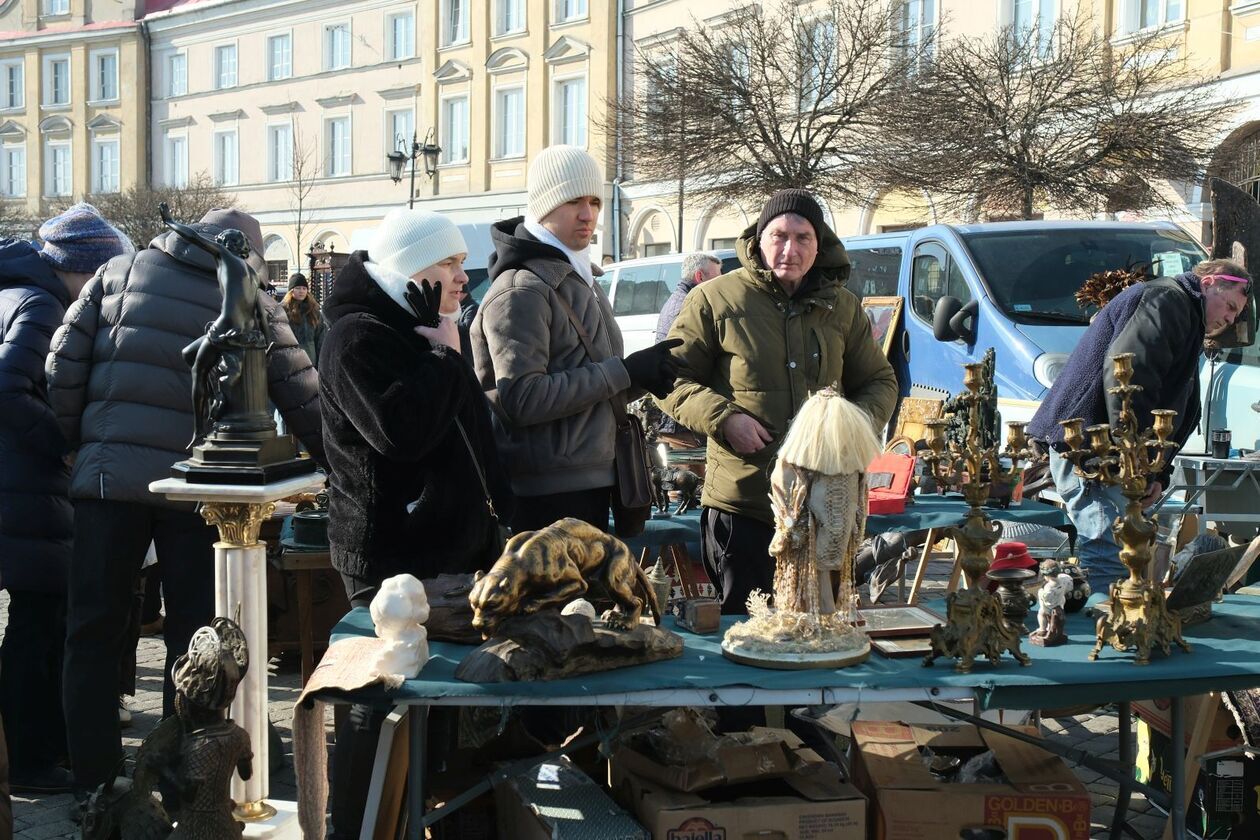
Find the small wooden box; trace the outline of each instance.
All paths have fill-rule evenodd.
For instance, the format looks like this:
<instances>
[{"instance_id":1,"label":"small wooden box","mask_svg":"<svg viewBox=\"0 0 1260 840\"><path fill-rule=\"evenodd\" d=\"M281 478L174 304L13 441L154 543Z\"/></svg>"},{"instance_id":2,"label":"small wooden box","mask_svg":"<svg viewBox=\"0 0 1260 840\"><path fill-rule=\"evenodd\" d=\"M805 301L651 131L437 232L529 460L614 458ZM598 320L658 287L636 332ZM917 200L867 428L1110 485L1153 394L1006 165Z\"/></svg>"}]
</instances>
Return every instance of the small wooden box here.
<instances>
[{"instance_id":1,"label":"small wooden box","mask_svg":"<svg viewBox=\"0 0 1260 840\"><path fill-rule=\"evenodd\" d=\"M678 623L679 627L697 634L703 634L716 633L720 626L721 607L717 600L705 598L692 598L682 602Z\"/></svg>"}]
</instances>

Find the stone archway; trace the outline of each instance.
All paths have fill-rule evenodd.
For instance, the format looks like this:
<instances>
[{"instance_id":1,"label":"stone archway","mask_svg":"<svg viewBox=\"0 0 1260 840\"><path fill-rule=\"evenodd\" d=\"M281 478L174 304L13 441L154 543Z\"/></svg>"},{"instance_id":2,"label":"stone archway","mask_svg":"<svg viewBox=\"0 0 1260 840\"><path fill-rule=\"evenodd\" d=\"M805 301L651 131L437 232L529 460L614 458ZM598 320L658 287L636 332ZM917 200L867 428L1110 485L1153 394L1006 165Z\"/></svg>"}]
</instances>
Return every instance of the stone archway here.
<instances>
[{"instance_id":1,"label":"stone archway","mask_svg":"<svg viewBox=\"0 0 1260 840\"><path fill-rule=\"evenodd\" d=\"M629 241L634 251L634 257L650 256L661 253L670 253L678 250L675 240L676 233L673 221L666 211L658 206L650 205L642 210L636 217L631 219Z\"/></svg>"}]
</instances>

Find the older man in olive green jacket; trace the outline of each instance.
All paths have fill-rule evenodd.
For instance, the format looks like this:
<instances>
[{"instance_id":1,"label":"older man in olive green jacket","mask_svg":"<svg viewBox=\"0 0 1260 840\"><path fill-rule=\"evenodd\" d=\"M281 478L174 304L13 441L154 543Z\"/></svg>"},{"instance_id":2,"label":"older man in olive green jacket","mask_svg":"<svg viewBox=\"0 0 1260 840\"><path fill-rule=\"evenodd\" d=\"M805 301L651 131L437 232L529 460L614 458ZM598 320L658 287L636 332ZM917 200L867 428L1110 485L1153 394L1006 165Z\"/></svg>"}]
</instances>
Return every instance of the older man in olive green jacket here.
<instances>
[{"instance_id":1,"label":"older man in olive green jacket","mask_svg":"<svg viewBox=\"0 0 1260 840\"><path fill-rule=\"evenodd\" d=\"M707 571L720 591L724 613L741 613L751 589L772 589L773 563L768 554L774 527L769 498L769 472L789 423L809 394L831 384L869 413L877 429L889 422L899 390L894 370L872 338L871 327L857 297L843 286L851 268L842 243L826 223L817 201L805 190L782 190L769 200L756 225L748 227L736 244L742 267L694 289L668 335L685 343L673 353L681 365L675 389L661 407L685 426L708 435L707 468L702 504L702 554Z\"/></svg>"}]
</instances>

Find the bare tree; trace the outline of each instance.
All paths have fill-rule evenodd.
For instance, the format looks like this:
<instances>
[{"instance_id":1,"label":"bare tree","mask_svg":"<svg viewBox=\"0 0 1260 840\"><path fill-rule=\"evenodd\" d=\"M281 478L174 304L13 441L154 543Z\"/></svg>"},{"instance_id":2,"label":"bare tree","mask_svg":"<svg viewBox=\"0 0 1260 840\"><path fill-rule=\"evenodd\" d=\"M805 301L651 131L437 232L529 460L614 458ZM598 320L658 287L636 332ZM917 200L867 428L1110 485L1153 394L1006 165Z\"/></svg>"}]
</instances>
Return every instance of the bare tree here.
<instances>
[{"instance_id":1,"label":"bare tree","mask_svg":"<svg viewBox=\"0 0 1260 840\"><path fill-rule=\"evenodd\" d=\"M0 201L0 239L9 238L29 239L34 237L38 224L26 211L25 205L21 202Z\"/></svg>"},{"instance_id":2,"label":"bare tree","mask_svg":"<svg viewBox=\"0 0 1260 840\"><path fill-rule=\"evenodd\" d=\"M239 206L235 194L227 192L204 171L192 177L185 187L169 187L133 186L119 193L86 195L83 199L94 205L103 217L129 237L136 248L141 249L147 246L154 237L165 230L157 209L161 202L169 204L173 218L188 221L197 221L213 208L230 208L245 209ZM57 211L72 203L67 201Z\"/></svg>"},{"instance_id":3,"label":"bare tree","mask_svg":"<svg viewBox=\"0 0 1260 840\"><path fill-rule=\"evenodd\" d=\"M296 254L295 259L301 264L303 252L302 248L305 231L314 220L315 206L311 198L315 185L315 180L320 174L320 160L317 154L315 142L299 132L294 131L291 164L291 178L288 185L289 209L293 213Z\"/></svg>"},{"instance_id":4,"label":"bare tree","mask_svg":"<svg viewBox=\"0 0 1260 840\"><path fill-rule=\"evenodd\" d=\"M897 106L890 95L924 58L933 40L906 30L886 4L860 0L833 0L808 6L789 0L775 5L751 4L731 14L720 24L706 27L694 21L664 47L638 49L634 65L637 82L621 100L610 101L604 131L618 131L636 180L683 181L692 192L721 196L752 207L780 188L806 188L845 202L865 199L885 140L876 129L887 122L880 113Z\"/></svg>"},{"instance_id":5,"label":"bare tree","mask_svg":"<svg viewBox=\"0 0 1260 840\"><path fill-rule=\"evenodd\" d=\"M1151 186L1157 178L1181 183L1199 178L1212 155L1215 131L1231 108L1195 82L1182 58L1158 32L1140 33L1122 45L1114 45L1087 12L1062 17L1047 37L1037 30L1008 27L987 38L952 40L942 45L934 62L898 95L899 108L881 132L893 153L886 178L897 185L929 191L938 208L961 217L1014 215L1030 219L1039 204L1066 212L1090 213L1170 207L1175 203Z\"/></svg>"}]
</instances>

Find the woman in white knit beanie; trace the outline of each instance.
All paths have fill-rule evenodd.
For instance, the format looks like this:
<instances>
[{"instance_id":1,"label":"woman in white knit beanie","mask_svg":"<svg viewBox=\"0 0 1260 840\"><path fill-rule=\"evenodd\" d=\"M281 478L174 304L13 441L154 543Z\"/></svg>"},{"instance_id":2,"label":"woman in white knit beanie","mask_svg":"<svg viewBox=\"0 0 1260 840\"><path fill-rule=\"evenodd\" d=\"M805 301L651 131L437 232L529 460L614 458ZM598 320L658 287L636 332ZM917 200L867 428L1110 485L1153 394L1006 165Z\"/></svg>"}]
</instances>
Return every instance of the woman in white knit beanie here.
<instances>
[{"instance_id":1,"label":"woman in white knit beanie","mask_svg":"<svg viewBox=\"0 0 1260 840\"><path fill-rule=\"evenodd\" d=\"M417 326L415 331L429 340L460 351L457 323L460 312L460 299L469 279L462 266L467 257L467 246L458 227L444 216L430 211L408 208L395 208L388 213L375 233L364 267L373 280L392 300L410 314L412 309L405 296L408 281L420 286L425 280L432 286L441 285L440 325L436 328Z\"/></svg>"},{"instance_id":2,"label":"woman in white knit beanie","mask_svg":"<svg viewBox=\"0 0 1260 840\"><path fill-rule=\"evenodd\" d=\"M441 215L422 210L394 209L384 218L368 251L356 251L338 273L323 311L329 326L320 352L320 408L329 472L328 536L332 566L340 573L352 606L367 606L384 579L405 572L423 580L443 574L469 574L491 568L500 551L498 515L510 516L513 499L496 451L488 404L468 362L460 355L456 319L460 294L468 281L462 266L468 249L457 227ZM368 708L355 707L349 722L338 730L333 769L331 837L335 840L359 838L381 717ZM441 284L440 325L432 329L413 308L409 283L422 284Z\"/></svg>"}]
</instances>

